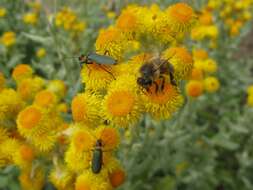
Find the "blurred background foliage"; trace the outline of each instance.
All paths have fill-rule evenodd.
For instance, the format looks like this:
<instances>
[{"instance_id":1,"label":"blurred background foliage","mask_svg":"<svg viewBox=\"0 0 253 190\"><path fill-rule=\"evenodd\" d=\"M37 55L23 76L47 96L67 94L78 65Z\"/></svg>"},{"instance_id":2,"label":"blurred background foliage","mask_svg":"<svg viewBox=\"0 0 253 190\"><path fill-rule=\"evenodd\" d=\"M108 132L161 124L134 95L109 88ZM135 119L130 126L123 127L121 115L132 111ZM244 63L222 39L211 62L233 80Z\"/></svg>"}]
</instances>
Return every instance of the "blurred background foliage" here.
<instances>
[{"instance_id":1,"label":"blurred background foliage","mask_svg":"<svg viewBox=\"0 0 253 190\"><path fill-rule=\"evenodd\" d=\"M120 190L196 190L251 190L253 185L253 135L253 116L253 110L245 105L246 99L246 89L252 82L253 60L250 54L252 46L245 49L243 41L253 41L252 36L247 35L253 27L250 22L236 38L230 38L222 32L220 32L217 48L208 52L217 61L219 68L218 76L221 84L220 90L214 94L204 94L196 100L191 98L186 98L184 107L175 116L173 120L157 122L147 117L143 118L139 126L124 132L124 139L118 154L127 172L127 180ZM67 101L70 102L72 98L81 88L79 76L80 68L77 58L80 54L93 51L95 40L100 29L109 25L114 20L108 14L113 11L118 14L123 7L130 3L147 4L156 3L162 7L166 7L170 4L178 1L174 0L128 0L117 1L103 0L43 0L41 10L39 14L39 22L35 27L22 22L22 15L32 10L28 3L32 1L16 0L0 0L0 6L7 9L7 16L0 19L0 35L7 31L12 31L16 33L16 45L7 50L5 46L0 46L0 69L9 79L8 84L15 85L10 76L13 67L20 63L24 63L32 65L37 74L48 79L63 79L69 87ZM64 6L71 7L81 20L86 23L86 29L76 35L58 28L53 23L53 16ZM0 171L0 189L13 190L19 189L17 177L19 171L14 167L8 167ZM187 2L198 10L205 1L192 0ZM40 48L45 48L45 56L35 55ZM189 42L189 46L205 47L205 44L195 44ZM44 189L54 189L51 185L47 184ZM221 31L223 26L219 22Z\"/></svg>"}]
</instances>

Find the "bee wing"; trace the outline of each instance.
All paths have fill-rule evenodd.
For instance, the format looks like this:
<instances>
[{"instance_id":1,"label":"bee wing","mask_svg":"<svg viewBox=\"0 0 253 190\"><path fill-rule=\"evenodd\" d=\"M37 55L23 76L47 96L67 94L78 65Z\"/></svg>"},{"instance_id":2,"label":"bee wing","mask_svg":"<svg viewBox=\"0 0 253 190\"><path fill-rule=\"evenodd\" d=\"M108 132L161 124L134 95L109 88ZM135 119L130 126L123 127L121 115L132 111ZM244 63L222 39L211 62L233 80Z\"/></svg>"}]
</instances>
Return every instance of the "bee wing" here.
<instances>
[{"instance_id":1,"label":"bee wing","mask_svg":"<svg viewBox=\"0 0 253 190\"><path fill-rule=\"evenodd\" d=\"M117 62L116 60L109 56L96 54L97 53L90 53L88 56L89 59L99 64L103 64L110 65L116 64Z\"/></svg>"}]
</instances>

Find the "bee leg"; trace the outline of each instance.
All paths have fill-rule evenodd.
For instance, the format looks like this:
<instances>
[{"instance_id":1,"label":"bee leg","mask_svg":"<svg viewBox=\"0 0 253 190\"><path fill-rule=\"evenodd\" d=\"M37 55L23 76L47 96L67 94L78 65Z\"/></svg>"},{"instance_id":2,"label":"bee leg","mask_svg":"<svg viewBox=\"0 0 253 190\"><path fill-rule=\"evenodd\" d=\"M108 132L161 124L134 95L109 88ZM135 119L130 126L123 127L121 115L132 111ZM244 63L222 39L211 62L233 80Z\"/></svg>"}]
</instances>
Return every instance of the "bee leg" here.
<instances>
[{"instance_id":1,"label":"bee leg","mask_svg":"<svg viewBox=\"0 0 253 190\"><path fill-rule=\"evenodd\" d=\"M174 68L172 64L169 64L169 71L170 81L172 85L177 86L176 79L175 81L174 74Z\"/></svg>"},{"instance_id":2,"label":"bee leg","mask_svg":"<svg viewBox=\"0 0 253 190\"><path fill-rule=\"evenodd\" d=\"M169 74L170 76L170 81L172 85L177 86L176 80L175 79L173 73L170 72Z\"/></svg>"},{"instance_id":3,"label":"bee leg","mask_svg":"<svg viewBox=\"0 0 253 190\"><path fill-rule=\"evenodd\" d=\"M155 92L157 93L159 89L159 86L157 82L156 81L152 82L155 84Z\"/></svg>"},{"instance_id":4,"label":"bee leg","mask_svg":"<svg viewBox=\"0 0 253 190\"><path fill-rule=\"evenodd\" d=\"M160 91L163 91L164 90L165 82L165 77L163 76L159 76L159 77L162 81L161 85L160 86Z\"/></svg>"}]
</instances>

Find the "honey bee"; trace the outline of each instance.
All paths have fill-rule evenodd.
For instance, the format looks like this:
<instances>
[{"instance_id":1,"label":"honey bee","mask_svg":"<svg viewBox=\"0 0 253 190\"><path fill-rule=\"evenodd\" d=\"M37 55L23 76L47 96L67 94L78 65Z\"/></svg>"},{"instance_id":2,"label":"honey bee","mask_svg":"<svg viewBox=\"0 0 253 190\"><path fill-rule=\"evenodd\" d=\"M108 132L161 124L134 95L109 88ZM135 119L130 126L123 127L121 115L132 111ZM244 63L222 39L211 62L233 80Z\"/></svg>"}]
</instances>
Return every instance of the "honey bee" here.
<instances>
[{"instance_id":1,"label":"honey bee","mask_svg":"<svg viewBox=\"0 0 253 190\"><path fill-rule=\"evenodd\" d=\"M137 84L144 88L145 90L149 92L150 87L154 84L156 93L163 90L165 85L166 77L169 76L170 82L172 85L177 86L176 81L174 77L174 68L172 64L167 60L163 59L159 57L155 57L144 63L141 67L139 71L141 75L141 76L137 78ZM157 80L161 80L161 84L160 82L158 85Z\"/></svg>"}]
</instances>

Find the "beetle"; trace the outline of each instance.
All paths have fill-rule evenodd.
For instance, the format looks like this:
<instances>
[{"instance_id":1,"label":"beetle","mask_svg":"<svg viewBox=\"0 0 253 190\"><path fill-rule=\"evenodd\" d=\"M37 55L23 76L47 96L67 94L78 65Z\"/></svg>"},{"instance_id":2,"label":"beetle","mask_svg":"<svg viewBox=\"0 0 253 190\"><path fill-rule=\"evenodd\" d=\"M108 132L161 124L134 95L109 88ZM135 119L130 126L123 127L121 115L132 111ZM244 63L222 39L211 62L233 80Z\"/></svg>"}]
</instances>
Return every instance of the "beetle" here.
<instances>
[{"instance_id":1,"label":"beetle","mask_svg":"<svg viewBox=\"0 0 253 190\"><path fill-rule=\"evenodd\" d=\"M96 142L93 152L92 156L91 167L93 173L96 174L100 173L100 172L102 168L103 158L102 141L101 139L98 139Z\"/></svg>"},{"instance_id":2,"label":"beetle","mask_svg":"<svg viewBox=\"0 0 253 190\"><path fill-rule=\"evenodd\" d=\"M81 65L86 64L88 68L89 63L90 64L96 64L102 69L106 72L110 74L113 78L115 81L115 78L113 74L104 67L102 66L105 65L113 65L117 64L117 60L109 56L105 55L100 55L96 53L88 53L87 55L81 54L78 58L79 61Z\"/></svg>"},{"instance_id":3,"label":"beetle","mask_svg":"<svg viewBox=\"0 0 253 190\"><path fill-rule=\"evenodd\" d=\"M113 58L109 56L105 55L100 55L96 53L88 53L87 55L81 54L78 58L81 64L91 64L93 63L105 65L113 65L117 63L117 62L118 61Z\"/></svg>"}]
</instances>

